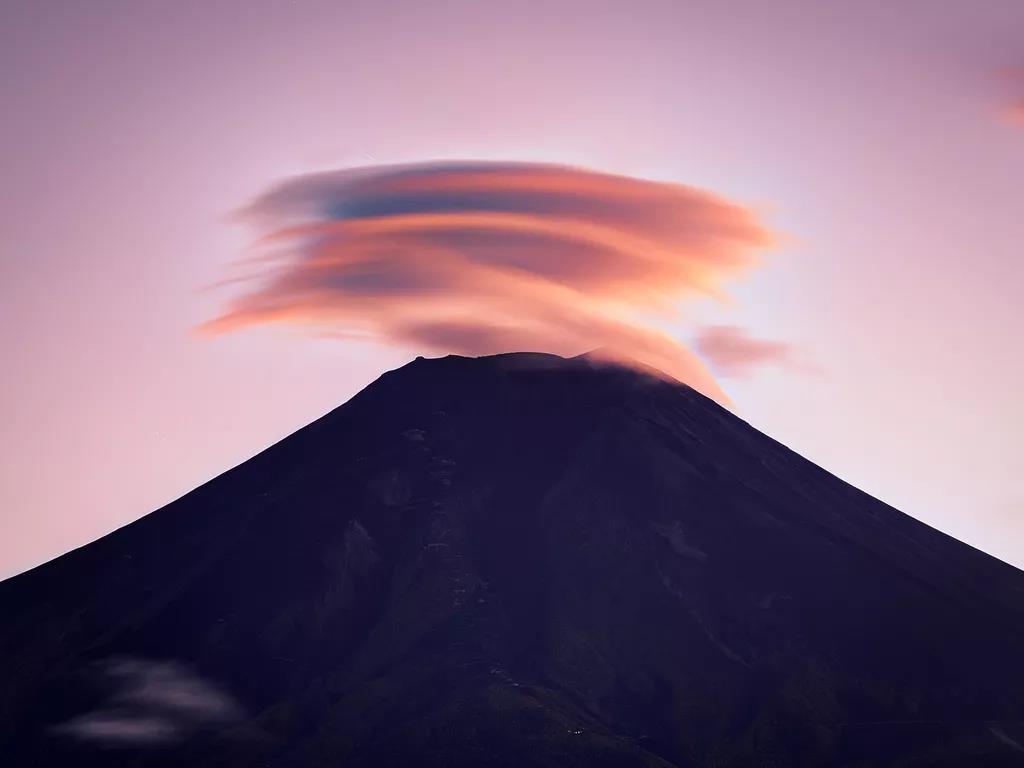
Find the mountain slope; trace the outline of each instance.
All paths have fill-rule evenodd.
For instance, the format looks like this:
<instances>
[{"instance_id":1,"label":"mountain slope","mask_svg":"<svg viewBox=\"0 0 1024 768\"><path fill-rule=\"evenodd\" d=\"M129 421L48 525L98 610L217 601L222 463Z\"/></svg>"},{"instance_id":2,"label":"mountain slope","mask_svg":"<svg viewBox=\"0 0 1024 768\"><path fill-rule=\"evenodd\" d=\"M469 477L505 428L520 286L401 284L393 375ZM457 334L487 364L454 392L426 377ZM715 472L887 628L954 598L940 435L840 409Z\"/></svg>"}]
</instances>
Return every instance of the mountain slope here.
<instances>
[{"instance_id":1,"label":"mountain slope","mask_svg":"<svg viewBox=\"0 0 1024 768\"><path fill-rule=\"evenodd\" d=\"M1024 574L872 499L784 448L688 387L589 359L514 353L488 358L419 359L382 377L342 407L176 502L83 548L0 585L0 749L6 765L271 766L711 766L1024 765Z\"/></svg>"}]
</instances>

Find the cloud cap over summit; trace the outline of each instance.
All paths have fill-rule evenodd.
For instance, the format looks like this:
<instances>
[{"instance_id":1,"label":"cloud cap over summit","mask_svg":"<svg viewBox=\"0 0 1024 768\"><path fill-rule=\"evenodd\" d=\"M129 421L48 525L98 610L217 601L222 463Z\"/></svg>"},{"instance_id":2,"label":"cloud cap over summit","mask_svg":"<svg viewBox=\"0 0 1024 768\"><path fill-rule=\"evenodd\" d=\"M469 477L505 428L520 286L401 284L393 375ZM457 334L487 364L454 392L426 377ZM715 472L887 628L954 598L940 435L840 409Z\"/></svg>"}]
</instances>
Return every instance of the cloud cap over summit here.
<instances>
[{"instance_id":1,"label":"cloud cap over summit","mask_svg":"<svg viewBox=\"0 0 1024 768\"><path fill-rule=\"evenodd\" d=\"M475 355L526 347L570 355L597 346L620 350L722 399L722 392L695 355L655 325L654 316L675 316L681 302L698 295L721 295L723 283L754 265L758 251L771 245L774 238L750 210L704 190L563 166L529 163L453 162L363 168L295 177L260 195L241 214L263 231L257 254L243 265L251 270L231 280L244 287L220 315L202 327L214 334L266 323L299 324L322 332L444 352Z\"/></svg>"}]
</instances>

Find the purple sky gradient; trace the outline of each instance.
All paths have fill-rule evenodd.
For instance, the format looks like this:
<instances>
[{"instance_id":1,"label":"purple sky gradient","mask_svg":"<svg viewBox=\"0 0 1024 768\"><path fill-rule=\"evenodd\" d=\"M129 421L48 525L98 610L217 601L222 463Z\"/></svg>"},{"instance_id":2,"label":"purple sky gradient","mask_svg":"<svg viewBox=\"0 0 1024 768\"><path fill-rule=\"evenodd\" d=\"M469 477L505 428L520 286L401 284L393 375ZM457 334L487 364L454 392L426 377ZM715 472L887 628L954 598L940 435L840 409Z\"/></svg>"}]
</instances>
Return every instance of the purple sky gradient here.
<instances>
[{"instance_id":1,"label":"purple sky gradient","mask_svg":"<svg viewBox=\"0 0 1024 768\"><path fill-rule=\"evenodd\" d=\"M1024 281L1024 124L1006 118L1024 98L1024 80L1006 75L1024 65L1024 3L1014 0L638 2L366 3L207 0L197 1L0 2L2 124L0 207L0 576L9 575L72 548L158 507L341 403L383 370L401 364L419 350L307 338L296 329L254 328L210 340L192 331L221 310L225 294L209 290L254 235L229 214L289 175L358 165L455 159L553 162L694 185L751 207L788 240L731 290L732 302L703 301L665 330L690 340L700 325L737 326L793 346L815 371L769 367L722 383L740 416L852 483L917 517L1017 565L1024 565L1024 492L1020 489L1024 377L1020 288Z\"/></svg>"}]
</instances>

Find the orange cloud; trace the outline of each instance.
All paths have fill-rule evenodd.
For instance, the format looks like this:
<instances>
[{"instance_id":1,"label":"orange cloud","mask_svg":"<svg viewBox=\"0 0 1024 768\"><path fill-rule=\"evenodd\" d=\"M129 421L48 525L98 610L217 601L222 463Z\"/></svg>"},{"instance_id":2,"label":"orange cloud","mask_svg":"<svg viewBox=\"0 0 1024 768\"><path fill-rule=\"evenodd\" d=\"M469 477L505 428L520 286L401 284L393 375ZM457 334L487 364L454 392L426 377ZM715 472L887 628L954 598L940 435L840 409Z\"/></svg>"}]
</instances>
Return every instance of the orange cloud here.
<instances>
[{"instance_id":1,"label":"orange cloud","mask_svg":"<svg viewBox=\"0 0 1024 768\"><path fill-rule=\"evenodd\" d=\"M750 336L745 329L735 326L709 326L700 329L696 341L696 348L700 355L710 363L713 369L723 377L744 377L753 372L756 368L764 366L777 366L806 369L809 367L800 362L793 347L783 342L760 339Z\"/></svg>"},{"instance_id":2,"label":"orange cloud","mask_svg":"<svg viewBox=\"0 0 1024 768\"><path fill-rule=\"evenodd\" d=\"M1024 126L1024 68L1011 68L999 71L1000 78L1006 87L1008 97L1005 102L1009 104L1001 109L1001 116L1008 122L1019 125Z\"/></svg>"},{"instance_id":3,"label":"orange cloud","mask_svg":"<svg viewBox=\"0 0 1024 768\"><path fill-rule=\"evenodd\" d=\"M245 286L220 315L201 328L211 334L268 323L299 324L321 332L411 346L433 352L478 355L520 349L575 354L600 346L660 369L723 401L725 396L703 364L679 342L651 325L651 314L673 315L680 301L696 295L720 295L724 283L755 264L757 252L773 243L772 236L747 209L699 189L552 165L478 162L376 167L295 177L256 199L241 214L264 230L258 255L244 264L253 270L230 281Z\"/></svg>"}]
</instances>

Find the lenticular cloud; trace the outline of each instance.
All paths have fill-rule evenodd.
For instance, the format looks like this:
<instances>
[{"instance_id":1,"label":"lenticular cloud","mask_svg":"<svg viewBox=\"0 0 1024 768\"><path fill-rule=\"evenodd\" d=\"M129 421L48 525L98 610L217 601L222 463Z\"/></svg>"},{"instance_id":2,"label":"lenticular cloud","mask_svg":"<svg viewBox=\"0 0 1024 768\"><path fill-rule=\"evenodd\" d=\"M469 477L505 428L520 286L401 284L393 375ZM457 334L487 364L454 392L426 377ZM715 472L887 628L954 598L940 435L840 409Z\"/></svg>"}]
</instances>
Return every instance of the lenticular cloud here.
<instances>
[{"instance_id":1,"label":"lenticular cloud","mask_svg":"<svg viewBox=\"0 0 1024 768\"><path fill-rule=\"evenodd\" d=\"M222 312L201 329L214 334L267 323L297 324L317 332L402 345L433 352L478 355L521 349L574 354L596 347L636 358L721 399L722 392L699 360L675 339L658 329L660 316L674 316L682 302L697 295L720 295L723 283L750 267L773 238L748 209L700 189L554 165L474 162L373 167L295 177L264 193L242 212L263 231L256 253L230 282L241 289Z\"/></svg>"}]
</instances>

